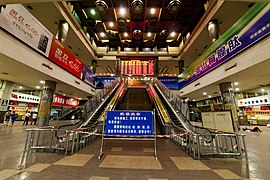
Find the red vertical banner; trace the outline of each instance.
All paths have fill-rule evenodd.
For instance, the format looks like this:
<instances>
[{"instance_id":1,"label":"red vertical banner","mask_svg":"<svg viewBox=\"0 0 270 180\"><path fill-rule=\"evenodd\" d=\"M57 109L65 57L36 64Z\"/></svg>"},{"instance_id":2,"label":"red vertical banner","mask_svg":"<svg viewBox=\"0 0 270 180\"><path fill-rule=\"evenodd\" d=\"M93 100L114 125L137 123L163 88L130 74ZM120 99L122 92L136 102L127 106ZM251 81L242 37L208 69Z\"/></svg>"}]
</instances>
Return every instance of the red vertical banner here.
<instances>
[{"instance_id":1,"label":"red vertical banner","mask_svg":"<svg viewBox=\"0 0 270 180\"><path fill-rule=\"evenodd\" d=\"M147 61L143 61L143 73L141 74L146 75L147 75L147 66L148 62Z\"/></svg>"},{"instance_id":2,"label":"red vertical banner","mask_svg":"<svg viewBox=\"0 0 270 180\"><path fill-rule=\"evenodd\" d=\"M147 68L149 68L148 72L150 72L147 74L151 75L154 75L154 60L149 60L149 67Z\"/></svg>"},{"instance_id":3,"label":"red vertical banner","mask_svg":"<svg viewBox=\"0 0 270 180\"><path fill-rule=\"evenodd\" d=\"M140 67L141 69L140 63L141 62L137 60L136 63L136 74L140 75L141 74Z\"/></svg>"},{"instance_id":4,"label":"red vertical banner","mask_svg":"<svg viewBox=\"0 0 270 180\"><path fill-rule=\"evenodd\" d=\"M126 74L127 76L128 72L128 61L125 61L125 69L124 74Z\"/></svg>"},{"instance_id":5,"label":"red vertical banner","mask_svg":"<svg viewBox=\"0 0 270 180\"><path fill-rule=\"evenodd\" d=\"M64 47L62 43L54 37L52 43L48 58L58 65L74 75L80 78L81 77L82 69L82 62L73 55L68 49Z\"/></svg>"},{"instance_id":6,"label":"red vertical banner","mask_svg":"<svg viewBox=\"0 0 270 180\"><path fill-rule=\"evenodd\" d=\"M125 61L121 61L121 63L120 67L121 65L120 70L121 74L124 74L124 71Z\"/></svg>"},{"instance_id":7,"label":"red vertical banner","mask_svg":"<svg viewBox=\"0 0 270 180\"><path fill-rule=\"evenodd\" d=\"M133 74L137 74L136 71L136 61L132 60L131 63L132 61L132 72Z\"/></svg>"}]
</instances>

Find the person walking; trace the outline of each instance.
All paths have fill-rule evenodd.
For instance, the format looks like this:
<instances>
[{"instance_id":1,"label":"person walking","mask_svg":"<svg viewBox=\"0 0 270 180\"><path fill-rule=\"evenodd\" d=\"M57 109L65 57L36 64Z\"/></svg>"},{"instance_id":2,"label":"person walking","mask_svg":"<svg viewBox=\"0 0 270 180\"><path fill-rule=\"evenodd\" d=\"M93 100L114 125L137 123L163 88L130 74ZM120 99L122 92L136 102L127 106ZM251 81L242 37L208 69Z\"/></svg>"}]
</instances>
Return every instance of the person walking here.
<instances>
[{"instance_id":1,"label":"person walking","mask_svg":"<svg viewBox=\"0 0 270 180\"><path fill-rule=\"evenodd\" d=\"M32 120L30 125L32 125L33 121L35 126L36 125L37 117L37 113L35 111L32 115Z\"/></svg>"},{"instance_id":2,"label":"person walking","mask_svg":"<svg viewBox=\"0 0 270 180\"><path fill-rule=\"evenodd\" d=\"M10 118L9 122L11 122L10 128L11 127L14 125L14 122L18 116L19 115L14 112L16 111L14 111L10 114Z\"/></svg>"},{"instance_id":3,"label":"person walking","mask_svg":"<svg viewBox=\"0 0 270 180\"><path fill-rule=\"evenodd\" d=\"M9 109L4 115L3 117L4 121L3 127L4 126L8 126L8 121L9 123L11 111Z\"/></svg>"},{"instance_id":4,"label":"person walking","mask_svg":"<svg viewBox=\"0 0 270 180\"><path fill-rule=\"evenodd\" d=\"M25 115L25 121L24 119L23 125L28 125L28 122L31 116L31 114L27 111Z\"/></svg>"}]
</instances>

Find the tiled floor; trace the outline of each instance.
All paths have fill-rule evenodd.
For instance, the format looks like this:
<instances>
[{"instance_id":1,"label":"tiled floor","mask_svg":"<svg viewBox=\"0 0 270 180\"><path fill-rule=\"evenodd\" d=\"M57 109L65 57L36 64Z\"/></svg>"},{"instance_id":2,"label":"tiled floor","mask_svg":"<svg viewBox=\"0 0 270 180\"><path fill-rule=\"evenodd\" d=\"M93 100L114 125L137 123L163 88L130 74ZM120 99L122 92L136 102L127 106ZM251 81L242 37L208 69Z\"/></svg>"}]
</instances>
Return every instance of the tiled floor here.
<instances>
[{"instance_id":1,"label":"tiled floor","mask_svg":"<svg viewBox=\"0 0 270 180\"><path fill-rule=\"evenodd\" d=\"M153 142L145 141L115 141L109 140L105 141L104 156L100 159L97 158L99 154L100 146L100 140L99 140L77 153L71 156L67 156L50 153L31 153L27 161L28 167L22 170L18 170L24 145L25 136L24 127L18 124L13 127L0 127L0 179L6 179L10 180L25 179L33 180L40 179L59 179L106 180L162 180L189 179L196 180L243 179L270 179L270 166L269 164L270 160L268 140L270 136L270 128L260 127L263 132L261 133L243 132L247 134L247 142L249 159L247 163L245 159L222 159L200 160L193 160L167 139L158 139L157 144L157 148L158 160L153 157Z\"/></svg>"}]
</instances>

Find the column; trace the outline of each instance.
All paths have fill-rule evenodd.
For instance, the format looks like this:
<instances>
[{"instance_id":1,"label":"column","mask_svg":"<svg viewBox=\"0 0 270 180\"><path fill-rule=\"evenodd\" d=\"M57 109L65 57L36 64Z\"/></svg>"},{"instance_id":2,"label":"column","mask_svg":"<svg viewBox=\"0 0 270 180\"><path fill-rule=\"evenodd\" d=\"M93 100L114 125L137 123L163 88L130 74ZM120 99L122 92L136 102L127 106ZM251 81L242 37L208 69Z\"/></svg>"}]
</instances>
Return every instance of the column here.
<instances>
[{"instance_id":1,"label":"column","mask_svg":"<svg viewBox=\"0 0 270 180\"><path fill-rule=\"evenodd\" d=\"M178 62L179 76L184 70L184 60L179 60Z\"/></svg>"},{"instance_id":2,"label":"column","mask_svg":"<svg viewBox=\"0 0 270 180\"><path fill-rule=\"evenodd\" d=\"M235 131L238 131L239 126L238 119L237 110L235 100L233 87L231 82L226 82L224 83L220 83L219 85L221 93L222 101L223 105L223 109L225 110L229 110L231 111L234 124Z\"/></svg>"},{"instance_id":3,"label":"column","mask_svg":"<svg viewBox=\"0 0 270 180\"><path fill-rule=\"evenodd\" d=\"M118 77L119 77L121 73L120 72L120 59L116 59L116 64L115 65L116 69L115 76Z\"/></svg>"},{"instance_id":4,"label":"column","mask_svg":"<svg viewBox=\"0 0 270 180\"><path fill-rule=\"evenodd\" d=\"M219 37L220 30L219 27L218 20L216 19L211 20L208 24L208 28L209 36L211 38L212 42L215 42Z\"/></svg>"},{"instance_id":5,"label":"column","mask_svg":"<svg viewBox=\"0 0 270 180\"><path fill-rule=\"evenodd\" d=\"M58 26L57 35L56 33L56 38L63 43L67 42L66 41L67 36L69 28L69 24L65 21L64 20L60 20Z\"/></svg>"},{"instance_id":6,"label":"column","mask_svg":"<svg viewBox=\"0 0 270 180\"><path fill-rule=\"evenodd\" d=\"M94 74L96 74L97 62L97 60L92 60L91 69Z\"/></svg>"},{"instance_id":7,"label":"column","mask_svg":"<svg viewBox=\"0 0 270 180\"><path fill-rule=\"evenodd\" d=\"M38 112L38 116L37 125L40 126L45 126L49 125L49 117L52 104L53 100L53 96L55 91L56 86L56 82L52 81L45 80L45 84L42 92L41 99Z\"/></svg>"},{"instance_id":8,"label":"column","mask_svg":"<svg viewBox=\"0 0 270 180\"><path fill-rule=\"evenodd\" d=\"M10 94L11 94L13 89L14 83L15 82L5 81L0 80L0 97L1 101L0 108L0 122L4 121L3 120L3 116L8 109L9 105Z\"/></svg>"}]
</instances>

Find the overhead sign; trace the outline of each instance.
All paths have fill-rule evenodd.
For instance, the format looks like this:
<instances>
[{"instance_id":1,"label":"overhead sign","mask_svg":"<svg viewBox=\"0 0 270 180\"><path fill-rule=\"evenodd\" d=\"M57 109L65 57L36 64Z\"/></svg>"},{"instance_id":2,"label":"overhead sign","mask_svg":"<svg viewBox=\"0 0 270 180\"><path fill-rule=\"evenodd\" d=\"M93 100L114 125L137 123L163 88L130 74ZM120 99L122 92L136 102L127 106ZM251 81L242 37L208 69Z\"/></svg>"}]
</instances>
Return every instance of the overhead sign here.
<instances>
[{"instance_id":1,"label":"overhead sign","mask_svg":"<svg viewBox=\"0 0 270 180\"><path fill-rule=\"evenodd\" d=\"M118 110L120 111L108 111L107 114L106 122L105 135L111 135L130 136L146 136L153 135L153 113L150 111L124 111Z\"/></svg>"},{"instance_id":2,"label":"overhead sign","mask_svg":"<svg viewBox=\"0 0 270 180\"><path fill-rule=\"evenodd\" d=\"M8 4L5 8L1 8L0 15L0 26L7 31L24 42L25 43L33 48L47 57L48 57L51 43L53 35L30 13L20 4Z\"/></svg>"},{"instance_id":3,"label":"overhead sign","mask_svg":"<svg viewBox=\"0 0 270 180\"><path fill-rule=\"evenodd\" d=\"M169 89L179 89L178 77L158 77L159 80Z\"/></svg>"},{"instance_id":4,"label":"overhead sign","mask_svg":"<svg viewBox=\"0 0 270 180\"><path fill-rule=\"evenodd\" d=\"M64 47L62 43L54 37L52 43L49 55L49 59L56 63L58 65L66 70L79 78L81 78L82 68L82 62L73 55L68 49Z\"/></svg>"},{"instance_id":5,"label":"overhead sign","mask_svg":"<svg viewBox=\"0 0 270 180\"><path fill-rule=\"evenodd\" d=\"M201 77L214 69L249 47L268 35L269 35L270 31L270 4L261 2L256 4L241 18L228 30L216 41L212 44L208 50L206 51L195 61L182 73L179 76L180 86L183 87Z\"/></svg>"},{"instance_id":6,"label":"overhead sign","mask_svg":"<svg viewBox=\"0 0 270 180\"><path fill-rule=\"evenodd\" d=\"M260 96L256 97L243 99L238 100L238 107L248 106L261 105L269 104L270 102L270 100L268 96Z\"/></svg>"},{"instance_id":7,"label":"overhead sign","mask_svg":"<svg viewBox=\"0 0 270 180\"><path fill-rule=\"evenodd\" d=\"M78 106L79 102L79 100L77 99L63 96L54 94L53 99L53 106L58 106L65 107L76 108Z\"/></svg>"},{"instance_id":8,"label":"overhead sign","mask_svg":"<svg viewBox=\"0 0 270 180\"><path fill-rule=\"evenodd\" d=\"M108 84L115 80L115 77L107 76L97 76L99 77L95 77L96 87L97 89L104 88L104 85Z\"/></svg>"},{"instance_id":9,"label":"overhead sign","mask_svg":"<svg viewBox=\"0 0 270 180\"><path fill-rule=\"evenodd\" d=\"M35 103L39 103L40 101L40 97L26 94L16 92L12 92L10 96L10 100L22 102Z\"/></svg>"},{"instance_id":10,"label":"overhead sign","mask_svg":"<svg viewBox=\"0 0 270 180\"><path fill-rule=\"evenodd\" d=\"M154 74L154 60L152 59L150 60L121 60L120 69L121 74L124 75L149 75L153 76Z\"/></svg>"}]
</instances>

